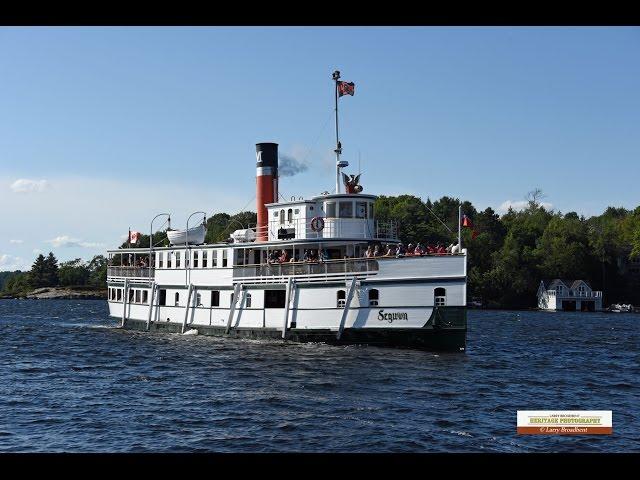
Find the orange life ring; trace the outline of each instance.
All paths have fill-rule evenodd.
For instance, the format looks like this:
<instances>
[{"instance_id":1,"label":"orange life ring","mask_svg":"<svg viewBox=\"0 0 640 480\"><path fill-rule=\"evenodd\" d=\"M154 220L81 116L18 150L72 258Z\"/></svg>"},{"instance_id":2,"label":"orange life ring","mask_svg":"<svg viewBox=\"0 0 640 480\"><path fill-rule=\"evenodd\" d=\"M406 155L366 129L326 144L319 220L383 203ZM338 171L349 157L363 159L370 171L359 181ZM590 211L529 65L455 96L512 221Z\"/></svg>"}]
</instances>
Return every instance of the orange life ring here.
<instances>
[{"instance_id":1,"label":"orange life ring","mask_svg":"<svg viewBox=\"0 0 640 480\"><path fill-rule=\"evenodd\" d=\"M323 218L316 216L318 217L314 217L311 221L311 229L316 232L323 230L325 223Z\"/></svg>"}]
</instances>

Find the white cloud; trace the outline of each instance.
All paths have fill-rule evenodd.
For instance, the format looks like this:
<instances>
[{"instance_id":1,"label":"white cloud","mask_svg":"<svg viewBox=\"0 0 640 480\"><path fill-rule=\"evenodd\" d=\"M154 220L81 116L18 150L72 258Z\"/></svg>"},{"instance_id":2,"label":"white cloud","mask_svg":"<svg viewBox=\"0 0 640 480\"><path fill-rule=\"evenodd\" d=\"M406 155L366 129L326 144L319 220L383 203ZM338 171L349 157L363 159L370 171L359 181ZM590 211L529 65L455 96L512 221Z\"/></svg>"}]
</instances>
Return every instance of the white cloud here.
<instances>
[{"instance_id":1,"label":"white cloud","mask_svg":"<svg viewBox=\"0 0 640 480\"><path fill-rule=\"evenodd\" d=\"M61 245L65 243L67 247L57 249L56 256L60 262L103 252L108 248L117 248L125 239L129 228L148 234L150 221L158 212L171 212L171 223L174 228L183 228L190 213L197 210L207 211L208 216L219 212L235 213L243 209L255 210L255 200L251 200L255 190L255 180L250 174L236 185L216 184L216 188L206 185L197 185L175 180L143 182L137 180L83 177L59 177L47 178L51 186L40 193L20 195L20 202L15 201L16 194L7 187L16 179L0 176L0 205L12 205L10 209L3 210L0 228L6 250L0 244L0 252L30 257L32 248L36 247L48 252L53 246L52 240ZM6 242L12 237L25 239L23 245L10 245ZM166 228L163 217L154 222L154 231ZM51 240L39 245L27 245L30 239ZM287 178L292 182L299 177ZM105 243L104 247L98 247L98 243Z\"/></svg>"},{"instance_id":2,"label":"white cloud","mask_svg":"<svg viewBox=\"0 0 640 480\"><path fill-rule=\"evenodd\" d=\"M518 201L506 200L498 207L497 211L500 213L505 213L511 208L516 211L522 210L527 207L529 202L525 200ZM551 210L554 206L548 202L540 202L540 205L547 210Z\"/></svg>"},{"instance_id":3,"label":"white cloud","mask_svg":"<svg viewBox=\"0 0 640 480\"><path fill-rule=\"evenodd\" d=\"M0 254L0 271L5 271L24 270L29 269L22 258L14 256L7 254Z\"/></svg>"},{"instance_id":4,"label":"white cloud","mask_svg":"<svg viewBox=\"0 0 640 480\"><path fill-rule=\"evenodd\" d=\"M24 243L24 241L20 239L11 239L10 238L9 243L14 244L20 244Z\"/></svg>"},{"instance_id":5,"label":"white cloud","mask_svg":"<svg viewBox=\"0 0 640 480\"><path fill-rule=\"evenodd\" d=\"M45 242L52 244L55 248L64 247L70 247L93 248L99 248L105 246L102 243L88 242L73 238L67 235L61 235Z\"/></svg>"},{"instance_id":6,"label":"white cloud","mask_svg":"<svg viewBox=\"0 0 640 480\"><path fill-rule=\"evenodd\" d=\"M20 193L41 192L50 187L49 181L42 179L43 180L23 179L18 179L11 184L10 188L13 192Z\"/></svg>"}]
</instances>

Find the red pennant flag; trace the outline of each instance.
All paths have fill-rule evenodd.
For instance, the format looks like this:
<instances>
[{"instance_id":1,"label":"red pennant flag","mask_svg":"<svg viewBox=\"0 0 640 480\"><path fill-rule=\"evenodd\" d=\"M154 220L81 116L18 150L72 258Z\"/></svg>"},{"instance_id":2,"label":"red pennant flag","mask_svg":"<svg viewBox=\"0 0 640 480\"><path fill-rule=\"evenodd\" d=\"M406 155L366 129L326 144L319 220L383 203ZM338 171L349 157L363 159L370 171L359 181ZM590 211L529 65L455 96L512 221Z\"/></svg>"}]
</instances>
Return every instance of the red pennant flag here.
<instances>
[{"instance_id":1,"label":"red pennant flag","mask_svg":"<svg viewBox=\"0 0 640 480\"><path fill-rule=\"evenodd\" d=\"M473 226L471 220L465 215L463 215L462 222L462 226L465 227L469 228L473 228Z\"/></svg>"},{"instance_id":2,"label":"red pennant flag","mask_svg":"<svg viewBox=\"0 0 640 480\"><path fill-rule=\"evenodd\" d=\"M340 97L344 95L349 95L353 96L354 94L355 84L352 82L337 81L338 86L338 90L339 96Z\"/></svg>"}]
</instances>

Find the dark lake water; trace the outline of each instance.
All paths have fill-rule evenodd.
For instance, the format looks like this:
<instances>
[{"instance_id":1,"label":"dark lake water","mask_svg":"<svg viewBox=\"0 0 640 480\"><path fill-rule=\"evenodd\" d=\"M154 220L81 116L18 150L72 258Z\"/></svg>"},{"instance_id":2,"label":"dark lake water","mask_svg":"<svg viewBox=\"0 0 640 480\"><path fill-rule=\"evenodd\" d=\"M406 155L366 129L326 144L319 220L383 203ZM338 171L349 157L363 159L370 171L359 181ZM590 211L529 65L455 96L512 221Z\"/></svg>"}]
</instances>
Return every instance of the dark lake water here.
<instances>
[{"instance_id":1,"label":"dark lake water","mask_svg":"<svg viewBox=\"0 0 640 480\"><path fill-rule=\"evenodd\" d=\"M469 311L468 352L461 354L443 354L372 347L333 347L320 344L295 344L121 331L108 315L105 301L40 301L0 300L0 451L5 452L393 452L605 452L640 452L640 315L628 314ZM613 411L613 434L608 436L525 436L515 434L517 409L577 409Z\"/></svg>"}]
</instances>

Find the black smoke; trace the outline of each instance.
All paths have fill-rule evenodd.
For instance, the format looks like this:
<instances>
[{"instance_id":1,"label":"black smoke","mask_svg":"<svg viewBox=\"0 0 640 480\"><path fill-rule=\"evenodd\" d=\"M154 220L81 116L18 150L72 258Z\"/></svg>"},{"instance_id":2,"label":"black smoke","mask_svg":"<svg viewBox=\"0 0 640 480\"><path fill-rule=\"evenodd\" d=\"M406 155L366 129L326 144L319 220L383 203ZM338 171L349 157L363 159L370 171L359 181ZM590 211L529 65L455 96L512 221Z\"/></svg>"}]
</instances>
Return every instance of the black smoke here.
<instances>
[{"instance_id":1,"label":"black smoke","mask_svg":"<svg viewBox=\"0 0 640 480\"><path fill-rule=\"evenodd\" d=\"M285 154L279 153L278 175L281 177L290 177L304 172L308 170L308 165L293 157Z\"/></svg>"}]
</instances>

